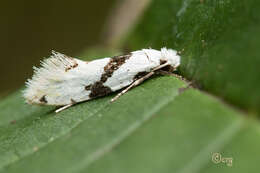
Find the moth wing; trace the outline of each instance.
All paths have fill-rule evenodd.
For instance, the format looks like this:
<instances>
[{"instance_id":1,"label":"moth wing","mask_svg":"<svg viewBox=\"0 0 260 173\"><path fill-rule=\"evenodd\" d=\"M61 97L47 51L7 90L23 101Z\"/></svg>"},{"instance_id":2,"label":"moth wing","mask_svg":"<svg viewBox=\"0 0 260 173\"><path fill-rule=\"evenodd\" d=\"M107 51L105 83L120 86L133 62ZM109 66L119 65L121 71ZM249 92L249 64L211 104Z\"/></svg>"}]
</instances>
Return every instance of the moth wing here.
<instances>
[{"instance_id":1,"label":"moth wing","mask_svg":"<svg viewBox=\"0 0 260 173\"><path fill-rule=\"evenodd\" d=\"M95 69L91 68L88 64L89 62L79 60L54 51L52 51L52 56L46 59L41 62L41 67L39 68L34 67L34 73L33 77L26 82L26 88L23 93L25 99L27 103L32 104L55 105L66 105L72 102L78 102L90 99L88 96L90 92L84 89L86 85L92 83L95 78Z\"/></svg>"}]
</instances>

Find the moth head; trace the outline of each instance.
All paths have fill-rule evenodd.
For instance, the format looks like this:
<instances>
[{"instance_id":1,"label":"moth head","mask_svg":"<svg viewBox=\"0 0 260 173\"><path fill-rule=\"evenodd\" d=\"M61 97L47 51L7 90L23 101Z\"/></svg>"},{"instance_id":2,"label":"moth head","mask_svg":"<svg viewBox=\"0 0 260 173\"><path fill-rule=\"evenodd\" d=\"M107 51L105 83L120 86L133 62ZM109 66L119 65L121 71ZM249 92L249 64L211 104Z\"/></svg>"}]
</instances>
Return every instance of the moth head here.
<instances>
[{"instance_id":1,"label":"moth head","mask_svg":"<svg viewBox=\"0 0 260 173\"><path fill-rule=\"evenodd\" d=\"M161 50L161 60L164 61L165 61L171 65L172 67L177 68L180 64L180 57L177 53L177 51L171 49L163 48Z\"/></svg>"}]
</instances>

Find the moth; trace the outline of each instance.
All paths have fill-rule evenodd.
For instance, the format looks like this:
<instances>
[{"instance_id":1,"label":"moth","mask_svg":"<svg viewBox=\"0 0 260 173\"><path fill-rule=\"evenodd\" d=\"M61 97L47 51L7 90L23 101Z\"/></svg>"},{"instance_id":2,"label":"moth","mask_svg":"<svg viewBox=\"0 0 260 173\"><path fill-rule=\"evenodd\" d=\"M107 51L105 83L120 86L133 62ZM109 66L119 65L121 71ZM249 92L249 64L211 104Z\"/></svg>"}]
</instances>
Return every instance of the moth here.
<instances>
[{"instance_id":1,"label":"moth","mask_svg":"<svg viewBox=\"0 0 260 173\"><path fill-rule=\"evenodd\" d=\"M111 101L112 102L116 100L122 95L132 88L138 85L161 69L164 69L171 72L175 70L180 64L180 57L175 50L163 48L161 50L147 49L138 50L125 55L105 58L91 61L84 61L53 51L51 57L41 61L41 68L33 67L34 71L32 78L27 80L26 84L26 88L23 92L23 95L27 103L31 104L63 106L55 111L57 113L77 103L103 96L121 89L124 89L114 97Z\"/></svg>"}]
</instances>

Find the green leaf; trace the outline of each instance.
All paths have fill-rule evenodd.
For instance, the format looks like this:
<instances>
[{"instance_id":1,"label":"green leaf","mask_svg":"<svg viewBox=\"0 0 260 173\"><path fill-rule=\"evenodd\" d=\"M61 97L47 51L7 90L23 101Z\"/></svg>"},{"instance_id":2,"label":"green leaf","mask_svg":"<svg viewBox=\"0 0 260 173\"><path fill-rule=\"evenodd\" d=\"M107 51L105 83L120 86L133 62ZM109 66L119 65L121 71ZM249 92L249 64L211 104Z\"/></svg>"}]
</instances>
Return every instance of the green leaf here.
<instances>
[{"instance_id":1,"label":"green leaf","mask_svg":"<svg viewBox=\"0 0 260 173\"><path fill-rule=\"evenodd\" d=\"M260 12L260 1L256 0L184 0L180 1L176 0L152 0L152 3L138 26L129 37L128 46L132 49L139 49L145 47L150 47L159 48L165 46L177 49L182 52L181 74L191 80L196 82L201 88L223 98L238 107L246 110L252 112L260 113L260 68L258 68L260 61L260 51L259 47L260 43Z\"/></svg>"},{"instance_id":2,"label":"green leaf","mask_svg":"<svg viewBox=\"0 0 260 173\"><path fill-rule=\"evenodd\" d=\"M170 101L174 99L178 93L178 88L185 84L171 77L161 77L149 80L150 86L146 83L135 89L124 97L112 104L109 102L111 96L98 99L77 105L63 112L56 114L53 112L53 108L37 108L23 104L17 105L15 109L7 109L1 113L1 117L6 121L2 124L1 129L0 152L1 168L7 166L11 168L14 165L18 165L31 157L29 156L37 157L37 159L33 158L30 162L38 160L37 163L28 165L25 169L29 169L36 168L45 161L46 170L65 169L78 169L90 163L105 150L110 148L119 143L146 120L150 118L153 114ZM16 98L20 98L20 94L15 94L12 99L1 102L0 108L4 108L7 102L9 104L22 103L24 101ZM15 124L8 123L15 117L8 116L16 112L20 114L21 118L16 120ZM37 155L42 152L47 152L44 154ZM143 104L145 99L147 103ZM32 108L35 110L29 112ZM44 168L40 169L44 172Z\"/></svg>"},{"instance_id":3,"label":"green leaf","mask_svg":"<svg viewBox=\"0 0 260 173\"><path fill-rule=\"evenodd\" d=\"M135 88L120 98L117 102L110 105L109 101L113 95L94 100L77 105L59 114L53 113L54 108L29 106L24 104L19 92L0 103L1 116L1 125L0 156L0 172L49 172L149 172L153 171L158 172L180 171L187 172L227 171L232 172L255 170L259 169L257 158L260 153L259 147L260 141L259 125L252 120L244 117L238 112L231 109L220 101L212 97L193 89L183 90L186 84L171 76L157 76L147 81L143 84ZM211 154L217 151L225 157L233 157L233 168L228 167L224 163L214 164L211 160ZM13 124L9 124L13 120L17 121Z\"/></svg>"}]
</instances>

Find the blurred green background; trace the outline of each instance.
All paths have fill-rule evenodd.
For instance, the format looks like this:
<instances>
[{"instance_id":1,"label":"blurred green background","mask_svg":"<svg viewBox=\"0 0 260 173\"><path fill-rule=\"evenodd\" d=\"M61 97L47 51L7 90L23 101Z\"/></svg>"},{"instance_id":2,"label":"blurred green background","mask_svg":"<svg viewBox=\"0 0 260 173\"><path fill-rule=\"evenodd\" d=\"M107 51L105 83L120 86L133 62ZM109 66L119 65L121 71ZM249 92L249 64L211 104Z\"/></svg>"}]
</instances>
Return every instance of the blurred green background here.
<instances>
[{"instance_id":1,"label":"blurred green background","mask_svg":"<svg viewBox=\"0 0 260 173\"><path fill-rule=\"evenodd\" d=\"M31 0L22 1L18 0L11 1L1 1L0 10L0 19L1 23L0 32L1 66L0 71L1 77L0 94L4 95L22 86L27 78L31 77L32 73L32 66L38 66L41 59L50 55L50 51L53 50L59 51L72 56L76 56L85 49L90 46L97 44L100 40L100 34L102 31L109 12L113 6L113 1L101 0L97 1L83 0L72 1L54 0L37 1Z\"/></svg>"}]
</instances>

